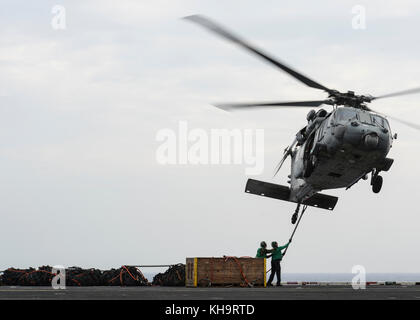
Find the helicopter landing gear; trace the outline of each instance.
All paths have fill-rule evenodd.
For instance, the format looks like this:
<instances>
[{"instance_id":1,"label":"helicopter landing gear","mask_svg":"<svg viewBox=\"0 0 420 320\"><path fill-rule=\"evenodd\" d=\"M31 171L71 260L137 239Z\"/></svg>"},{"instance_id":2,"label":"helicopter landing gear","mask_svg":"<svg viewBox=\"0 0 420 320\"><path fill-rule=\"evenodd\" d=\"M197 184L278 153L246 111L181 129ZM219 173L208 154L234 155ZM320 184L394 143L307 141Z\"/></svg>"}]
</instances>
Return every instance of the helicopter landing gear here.
<instances>
[{"instance_id":1,"label":"helicopter landing gear","mask_svg":"<svg viewBox=\"0 0 420 320\"><path fill-rule=\"evenodd\" d=\"M297 207L293 215L292 214L291 223L294 224L295 224L297 220L299 211L300 209L300 203L298 203Z\"/></svg>"},{"instance_id":2,"label":"helicopter landing gear","mask_svg":"<svg viewBox=\"0 0 420 320\"><path fill-rule=\"evenodd\" d=\"M383 180L382 176L379 175L379 172L375 171L376 172L372 174L371 184L372 186L372 191L375 193L379 193L381 190L383 182Z\"/></svg>"}]
</instances>

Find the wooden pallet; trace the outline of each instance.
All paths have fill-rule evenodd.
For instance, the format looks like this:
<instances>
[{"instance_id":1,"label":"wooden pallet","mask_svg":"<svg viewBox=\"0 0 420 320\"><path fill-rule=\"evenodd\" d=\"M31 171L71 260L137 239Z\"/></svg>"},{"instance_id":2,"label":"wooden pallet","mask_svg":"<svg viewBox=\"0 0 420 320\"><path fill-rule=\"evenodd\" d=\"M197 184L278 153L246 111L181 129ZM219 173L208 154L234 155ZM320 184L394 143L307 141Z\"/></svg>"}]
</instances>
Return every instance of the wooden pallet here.
<instances>
[{"instance_id":1,"label":"wooden pallet","mask_svg":"<svg viewBox=\"0 0 420 320\"><path fill-rule=\"evenodd\" d=\"M266 259L260 258L248 258L226 257L218 258L212 257L208 258L204 257L200 257L196 258L186 258L186 286L194 287L201 286L266 286Z\"/></svg>"}]
</instances>

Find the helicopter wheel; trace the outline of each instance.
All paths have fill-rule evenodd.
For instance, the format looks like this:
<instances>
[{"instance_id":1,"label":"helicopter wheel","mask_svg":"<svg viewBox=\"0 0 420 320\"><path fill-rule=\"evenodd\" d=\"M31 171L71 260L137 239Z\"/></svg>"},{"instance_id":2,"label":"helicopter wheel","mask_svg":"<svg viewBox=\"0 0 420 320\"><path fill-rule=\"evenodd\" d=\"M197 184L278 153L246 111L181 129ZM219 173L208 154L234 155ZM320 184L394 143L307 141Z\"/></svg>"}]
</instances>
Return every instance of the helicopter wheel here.
<instances>
[{"instance_id":1,"label":"helicopter wheel","mask_svg":"<svg viewBox=\"0 0 420 320\"><path fill-rule=\"evenodd\" d=\"M372 182L372 191L375 193L379 193L382 187L383 181L383 180L382 176L378 175L377 175L373 177Z\"/></svg>"}]
</instances>

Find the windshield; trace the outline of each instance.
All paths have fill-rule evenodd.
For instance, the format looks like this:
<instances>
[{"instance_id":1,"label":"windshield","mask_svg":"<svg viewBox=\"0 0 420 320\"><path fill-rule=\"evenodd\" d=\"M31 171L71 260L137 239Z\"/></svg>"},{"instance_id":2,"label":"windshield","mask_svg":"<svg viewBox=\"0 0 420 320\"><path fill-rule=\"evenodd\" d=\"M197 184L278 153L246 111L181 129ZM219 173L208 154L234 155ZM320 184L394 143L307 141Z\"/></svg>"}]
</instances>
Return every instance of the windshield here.
<instances>
[{"instance_id":1,"label":"windshield","mask_svg":"<svg viewBox=\"0 0 420 320\"><path fill-rule=\"evenodd\" d=\"M389 126L388 121L384 118L378 115L374 114L372 114L372 121L374 124L378 124L378 125L383 127L389 130Z\"/></svg>"},{"instance_id":2,"label":"windshield","mask_svg":"<svg viewBox=\"0 0 420 320\"><path fill-rule=\"evenodd\" d=\"M383 118L377 115L373 115L372 113L372 120L374 124L380 124L378 125L383 126Z\"/></svg>"},{"instance_id":3,"label":"windshield","mask_svg":"<svg viewBox=\"0 0 420 320\"><path fill-rule=\"evenodd\" d=\"M348 108L340 108L336 110L336 118L338 121L349 120L350 120L356 117L356 112L354 109Z\"/></svg>"},{"instance_id":4,"label":"windshield","mask_svg":"<svg viewBox=\"0 0 420 320\"><path fill-rule=\"evenodd\" d=\"M372 121L369 113L367 112L361 111L360 113L359 111L358 117L359 115L359 120L363 123L368 123L368 124L372 123Z\"/></svg>"}]
</instances>

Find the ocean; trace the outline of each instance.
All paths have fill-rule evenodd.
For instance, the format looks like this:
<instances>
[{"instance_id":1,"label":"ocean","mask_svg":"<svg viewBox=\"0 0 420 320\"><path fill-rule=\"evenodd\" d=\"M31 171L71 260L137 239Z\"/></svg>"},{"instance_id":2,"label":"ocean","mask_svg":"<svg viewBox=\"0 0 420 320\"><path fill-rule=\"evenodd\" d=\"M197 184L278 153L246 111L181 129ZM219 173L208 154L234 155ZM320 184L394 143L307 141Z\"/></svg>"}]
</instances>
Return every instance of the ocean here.
<instances>
[{"instance_id":1,"label":"ocean","mask_svg":"<svg viewBox=\"0 0 420 320\"><path fill-rule=\"evenodd\" d=\"M289 281L295 281L318 282L351 282L355 274L349 273L282 273L282 281L288 282ZM397 281L420 282L420 273L366 273L366 281L388 281L392 282ZM150 281L152 281L154 276L157 272L154 273L150 272L144 272L145 277Z\"/></svg>"}]
</instances>

